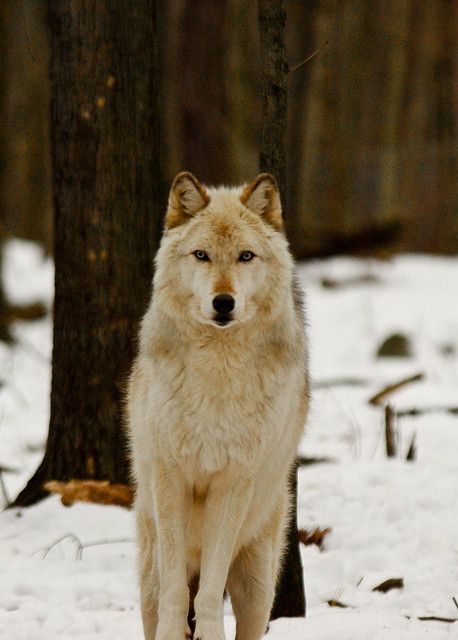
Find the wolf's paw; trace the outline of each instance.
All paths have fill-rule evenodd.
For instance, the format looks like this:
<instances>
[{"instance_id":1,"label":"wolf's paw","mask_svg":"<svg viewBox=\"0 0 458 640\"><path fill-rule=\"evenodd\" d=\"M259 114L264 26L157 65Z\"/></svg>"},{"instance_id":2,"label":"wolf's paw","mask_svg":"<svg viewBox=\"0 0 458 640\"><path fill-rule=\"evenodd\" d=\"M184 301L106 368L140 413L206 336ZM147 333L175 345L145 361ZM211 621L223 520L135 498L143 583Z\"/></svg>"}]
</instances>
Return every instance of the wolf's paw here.
<instances>
[{"instance_id":1,"label":"wolf's paw","mask_svg":"<svg viewBox=\"0 0 458 640\"><path fill-rule=\"evenodd\" d=\"M222 622L218 622L214 620L207 620L197 620L196 626L194 634L194 640L226 640L224 629Z\"/></svg>"}]
</instances>

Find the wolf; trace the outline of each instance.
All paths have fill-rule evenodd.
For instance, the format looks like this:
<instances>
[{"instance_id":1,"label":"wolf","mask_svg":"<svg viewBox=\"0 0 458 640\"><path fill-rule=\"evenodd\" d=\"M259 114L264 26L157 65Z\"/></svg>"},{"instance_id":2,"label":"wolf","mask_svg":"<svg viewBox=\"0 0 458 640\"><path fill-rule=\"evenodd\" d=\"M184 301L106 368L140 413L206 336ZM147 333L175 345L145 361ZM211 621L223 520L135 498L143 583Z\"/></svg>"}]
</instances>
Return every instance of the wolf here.
<instances>
[{"instance_id":1,"label":"wolf","mask_svg":"<svg viewBox=\"0 0 458 640\"><path fill-rule=\"evenodd\" d=\"M275 593L290 505L289 477L306 417L308 402L307 348L302 307L293 276L293 262L283 230L282 208L276 180L269 174L261 174L250 184L237 188L208 188L186 171L176 177L170 191L162 240L156 256L152 298L141 324L138 353L128 382L127 417L136 492L135 507L139 547L140 594L144 632L146 640L183 640L187 636L202 640L224 640L223 595L229 593L236 620L236 640L259 640L265 633Z\"/></svg>"}]
</instances>

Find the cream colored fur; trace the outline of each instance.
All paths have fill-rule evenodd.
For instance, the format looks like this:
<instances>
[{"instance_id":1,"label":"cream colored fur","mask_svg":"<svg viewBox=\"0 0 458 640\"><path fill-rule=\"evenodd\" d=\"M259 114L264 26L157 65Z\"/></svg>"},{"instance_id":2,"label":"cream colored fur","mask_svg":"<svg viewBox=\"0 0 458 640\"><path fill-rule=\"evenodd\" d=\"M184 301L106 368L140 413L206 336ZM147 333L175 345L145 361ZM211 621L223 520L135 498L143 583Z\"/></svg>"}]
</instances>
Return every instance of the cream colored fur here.
<instances>
[{"instance_id":1,"label":"cream colored fur","mask_svg":"<svg viewBox=\"0 0 458 640\"><path fill-rule=\"evenodd\" d=\"M179 174L172 187L163 238L157 255L153 297L142 323L138 356L133 366L128 393L128 421L137 491L135 504L140 552L140 586L145 639L150 640L183 640L188 631L189 584L196 575L201 576L194 604L196 622L195 639L224 640L222 601L225 588L229 592L237 621L237 640L258 640L266 631L280 564L289 499L287 476L294 461L307 410L307 357L302 313L293 288L293 264L281 226L281 210L276 183L270 175L262 175L250 186L238 189L206 189L190 174ZM221 328L214 321L213 297L220 293L229 293L236 299L232 322ZM240 262L239 255L249 250L256 255L251 261ZM210 259L202 262L193 253L204 250Z\"/></svg>"}]
</instances>

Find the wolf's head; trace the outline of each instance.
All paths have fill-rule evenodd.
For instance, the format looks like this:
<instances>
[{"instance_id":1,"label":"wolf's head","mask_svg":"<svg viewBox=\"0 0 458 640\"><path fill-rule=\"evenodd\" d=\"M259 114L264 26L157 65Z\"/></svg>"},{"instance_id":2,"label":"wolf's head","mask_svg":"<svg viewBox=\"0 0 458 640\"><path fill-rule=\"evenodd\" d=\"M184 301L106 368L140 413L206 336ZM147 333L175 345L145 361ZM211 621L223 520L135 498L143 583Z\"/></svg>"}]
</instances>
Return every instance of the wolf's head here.
<instances>
[{"instance_id":1,"label":"wolf's head","mask_svg":"<svg viewBox=\"0 0 458 640\"><path fill-rule=\"evenodd\" d=\"M286 300L291 288L292 261L284 235L280 197L275 179L270 174L261 174L248 186L237 188L205 188L191 173L180 173L174 180L170 193L163 237L156 259L155 300L168 315L182 317L220 328L229 328L252 319L272 317L281 311L282 299Z\"/></svg>"}]
</instances>

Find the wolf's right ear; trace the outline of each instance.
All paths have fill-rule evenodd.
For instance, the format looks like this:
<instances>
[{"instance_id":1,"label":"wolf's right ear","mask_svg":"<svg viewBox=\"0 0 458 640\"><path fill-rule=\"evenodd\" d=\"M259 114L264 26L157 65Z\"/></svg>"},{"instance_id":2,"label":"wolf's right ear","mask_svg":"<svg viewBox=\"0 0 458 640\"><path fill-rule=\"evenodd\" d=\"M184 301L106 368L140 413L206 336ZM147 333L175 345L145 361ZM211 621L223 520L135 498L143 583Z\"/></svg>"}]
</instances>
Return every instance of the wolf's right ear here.
<instances>
[{"instance_id":1,"label":"wolf's right ear","mask_svg":"<svg viewBox=\"0 0 458 640\"><path fill-rule=\"evenodd\" d=\"M206 206L210 201L210 197L204 186L196 179L194 175L188 172L181 172L174 179L169 196L168 207L164 223L166 229L170 229L178 226L186 222Z\"/></svg>"}]
</instances>

